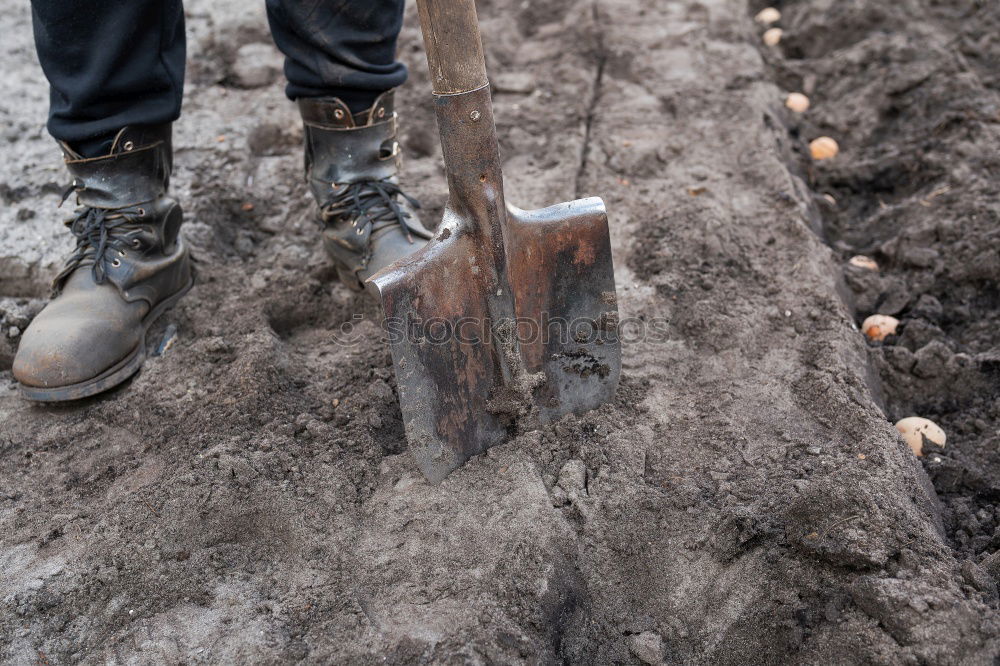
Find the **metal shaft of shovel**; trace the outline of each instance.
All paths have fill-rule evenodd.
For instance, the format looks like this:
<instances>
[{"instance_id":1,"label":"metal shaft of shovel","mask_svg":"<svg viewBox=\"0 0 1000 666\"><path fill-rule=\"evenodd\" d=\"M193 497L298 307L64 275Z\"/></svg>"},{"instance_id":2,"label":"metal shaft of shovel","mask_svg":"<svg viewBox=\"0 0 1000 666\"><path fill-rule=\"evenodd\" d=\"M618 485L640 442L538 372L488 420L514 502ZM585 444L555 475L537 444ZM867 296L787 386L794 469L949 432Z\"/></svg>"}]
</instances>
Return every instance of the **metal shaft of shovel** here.
<instances>
[{"instance_id":1,"label":"metal shaft of shovel","mask_svg":"<svg viewBox=\"0 0 1000 666\"><path fill-rule=\"evenodd\" d=\"M425 248L376 274L367 283L381 300L397 377L401 408L410 448L423 474L436 483L473 456L509 438L524 420L550 421L571 412L578 413L595 408L615 395L621 364L617 332L618 314L606 211L600 198L585 199L527 212L506 204L492 105L474 0L418 0L450 195L437 235Z\"/></svg>"}]
</instances>

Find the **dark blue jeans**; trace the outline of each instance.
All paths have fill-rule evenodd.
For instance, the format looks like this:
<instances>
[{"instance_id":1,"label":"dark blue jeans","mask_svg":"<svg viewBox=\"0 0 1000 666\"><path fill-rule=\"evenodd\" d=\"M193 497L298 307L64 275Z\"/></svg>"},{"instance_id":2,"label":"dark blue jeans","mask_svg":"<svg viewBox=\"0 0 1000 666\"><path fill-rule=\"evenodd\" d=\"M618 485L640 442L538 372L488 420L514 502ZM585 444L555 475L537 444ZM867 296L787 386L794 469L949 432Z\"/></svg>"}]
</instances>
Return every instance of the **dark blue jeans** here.
<instances>
[{"instance_id":1,"label":"dark blue jeans","mask_svg":"<svg viewBox=\"0 0 1000 666\"><path fill-rule=\"evenodd\" d=\"M31 0L36 45L39 59L52 89L48 127L51 134L89 155L101 155L112 135L126 125L159 124L176 120L180 114L185 68L184 14L181 0ZM369 107L378 95L405 82L406 67L395 59L397 38L402 22L404 0L265 0L274 42L286 57L285 69L288 98L331 96L342 98L355 112Z\"/></svg>"}]
</instances>

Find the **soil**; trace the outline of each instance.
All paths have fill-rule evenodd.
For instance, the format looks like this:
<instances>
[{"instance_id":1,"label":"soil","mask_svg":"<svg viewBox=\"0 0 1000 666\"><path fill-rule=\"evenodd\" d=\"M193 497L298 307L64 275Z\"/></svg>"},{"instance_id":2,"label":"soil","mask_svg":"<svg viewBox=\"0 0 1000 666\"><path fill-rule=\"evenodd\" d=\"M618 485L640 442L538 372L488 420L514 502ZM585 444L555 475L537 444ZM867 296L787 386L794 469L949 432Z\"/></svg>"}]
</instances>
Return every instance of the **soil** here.
<instances>
[{"instance_id":1,"label":"soil","mask_svg":"<svg viewBox=\"0 0 1000 666\"><path fill-rule=\"evenodd\" d=\"M185 114L176 127L175 191L187 209L186 235L198 260L200 283L151 335L174 340L131 382L108 395L66 406L34 406L18 397L9 369L18 336L40 307L69 242L55 207L66 179L43 125L48 90L33 54L27 3L0 0L6 66L0 74L4 151L0 166L0 616L0 661L8 663L845 663L992 664L1000 653L998 458L1000 352L997 235L1000 153L1000 5L975 0L808 0L780 3L784 36L777 48L764 47L752 18L763 1L486 0L480 3L509 199L525 209L599 193L610 210L621 315L636 326L666 319L669 340L635 340L624 347L624 377L614 404L516 437L432 486L420 478L406 450L391 363L372 302L339 286L319 244L302 176L299 121L282 94L262 7L231 0L188 1L189 67ZM415 10L409 6L400 48L412 78L400 92L407 189L423 201L426 220L439 219L446 194ZM934 419L948 432L948 445L919 459L902 443L891 423L912 413ZM856 324L874 311L902 319L899 335L867 345ZM827 163L808 160L807 142L823 133L837 138L843 152ZM782 106L789 90L809 93L814 107L799 117ZM859 252L876 258L880 272L856 270L846 260Z\"/></svg>"},{"instance_id":2,"label":"soil","mask_svg":"<svg viewBox=\"0 0 1000 666\"><path fill-rule=\"evenodd\" d=\"M843 260L854 254L872 255L882 267L878 273L849 267L844 275L859 319L875 312L901 318L900 333L871 350L872 363L880 375L886 413L892 421L915 413L933 419L943 426L951 439L945 449L928 454L923 462L943 504L947 537L962 556L975 561L1000 549L1000 517L993 508L1000 495L1000 435L995 424L1000 413L1000 315L997 282L1000 266L996 240L1000 234L1000 46L995 39L1000 13L990 2L907 3L898 18L870 8L858 11L845 3L789 6L786 15L793 30L782 57L774 57L783 84L801 88L809 76L816 77L815 111L792 130L801 137L828 134L844 137L846 155L830 167L820 166L811 175L816 190L832 195L836 203L823 207L827 237ZM826 43L825 34L839 33L834 43Z\"/></svg>"}]
</instances>

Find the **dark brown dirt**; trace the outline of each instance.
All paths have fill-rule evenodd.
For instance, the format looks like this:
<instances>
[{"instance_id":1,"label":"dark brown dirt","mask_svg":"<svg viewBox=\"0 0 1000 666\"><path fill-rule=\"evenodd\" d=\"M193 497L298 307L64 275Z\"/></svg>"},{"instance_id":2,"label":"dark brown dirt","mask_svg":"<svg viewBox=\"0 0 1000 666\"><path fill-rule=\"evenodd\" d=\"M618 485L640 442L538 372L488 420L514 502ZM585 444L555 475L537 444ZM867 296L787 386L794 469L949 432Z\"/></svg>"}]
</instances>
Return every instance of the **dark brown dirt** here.
<instances>
[{"instance_id":1,"label":"dark brown dirt","mask_svg":"<svg viewBox=\"0 0 1000 666\"><path fill-rule=\"evenodd\" d=\"M875 312L902 318L900 334L869 350L880 377L886 414L892 420L915 414L931 418L946 428L949 445L922 460L944 506L944 522L950 543L967 561L980 562L1000 549L1000 516L994 508L1000 495L1000 308L1000 252L1000 82L998 78L1000 6L993 2L911 3L902 5L900 14L853 3L793 3L784 8L791 34L776 65L782 84L801 90L810 76L815 79L815 110L791 131L801 139L827 133L843 139L846 154L830 166L821 165L811 174L816 189L837 199L836 206L823 206L826 235L844 261L853 254L868 254L880 262L880 273L852 268L844 269L858 320Z\"/></svg>"},{"instance_id":2,"label":"dark brown dirt","mask_svg":"<svg viewBox=\"0 0 1000 666\"><path fill-rule=\"evenodd\" d=\"M250 89L239 83L239 47L267 40L262 12L234 0L189 2L190 82L184 117L177 127L177 187L200 268L200 284L159 329L175 324L178 339L134 380L110 395L62 408L30 406L15 395L9 357L66 245L53 205L64 175L42 127L46 89L32 57L27 6L0 0L8 66L0 77L6 142L0 175L0 658L8 663L862 663L991 664L1000 653L995 530L997 319L997 8L991 3L812 0L783 4L785 40L766 50L750 17L762 6L741 0L481 2L510 199L524 208L600 193L611 211L621 314L635 322L667 320L668 341L636 340L625 346L625 372L617 400L596 412L527 433L468 464L435 488L419 478L406 451L390 362L370 303L336 285L308 218L296 116L278 84ZM446 198L415 14L411 7L400 50L414 75L402 94L406 180L433 220ZM899 440L891 421L914 412L938 420L949 433L948 447L918 461ZM901 336L867 347L854 324L874 310L903 316ZM844 153L821 166L803 159L805 142L818 133L836 136ZM810 89L815 109L796 119L782 107L785 90ZM848 256L869 252L884 265L877 276L843 269Z\"/></svg>"}]
</instances>

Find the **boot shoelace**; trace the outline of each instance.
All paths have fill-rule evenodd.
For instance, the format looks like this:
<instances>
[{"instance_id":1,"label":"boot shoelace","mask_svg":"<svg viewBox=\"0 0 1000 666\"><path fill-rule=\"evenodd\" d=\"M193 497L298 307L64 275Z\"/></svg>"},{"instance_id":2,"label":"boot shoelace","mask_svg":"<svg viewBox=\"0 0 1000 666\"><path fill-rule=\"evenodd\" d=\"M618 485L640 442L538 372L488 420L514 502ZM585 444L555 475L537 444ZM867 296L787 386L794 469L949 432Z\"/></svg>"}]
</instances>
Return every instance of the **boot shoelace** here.
<instances>
[{"instance_id":1,"label":"boot shoelace","mask_svg":"<svg viewBox=\"0 0 1000 666\"><path fill-rule=\"evenodd\" d=\"M140 218L146 216L143 208L104 209L91 207L85 207L66 223L77 242L75 251L67 260L65 267L55 280L55 285L61 285L62 281L67 278L86 260L92 259L91 269L93 278L98 285L104 283L107 277L107 263L116 268L120 263L120 257L125 257L125 248L141 249L141 242L138 236L142 233L142 229L126 226L134 224ZM109 261L108 254L115 252L119 255Z\"/></svg>"},{"instance_id":2,"label":"boot shoelace","mask_svg":"<svg viewBox=\"0 0 1000 666\"><path fill-rule=\"evenodd\" d=\"M365 181L349 184L335 193L332 197L322 204L323 218L326 222L346 217L351 219L357 235L362 235L367 224L373 227L380 222L396 222L402 227L409 240L413 242L413 230L406 221L411 218L411 214L400 206L397 196L404 198L412 207L420 209L419 201L403 192L398 184L388 179L374 181Z\"/></svg>"}]
</instances>

